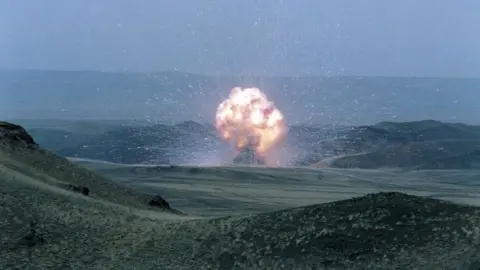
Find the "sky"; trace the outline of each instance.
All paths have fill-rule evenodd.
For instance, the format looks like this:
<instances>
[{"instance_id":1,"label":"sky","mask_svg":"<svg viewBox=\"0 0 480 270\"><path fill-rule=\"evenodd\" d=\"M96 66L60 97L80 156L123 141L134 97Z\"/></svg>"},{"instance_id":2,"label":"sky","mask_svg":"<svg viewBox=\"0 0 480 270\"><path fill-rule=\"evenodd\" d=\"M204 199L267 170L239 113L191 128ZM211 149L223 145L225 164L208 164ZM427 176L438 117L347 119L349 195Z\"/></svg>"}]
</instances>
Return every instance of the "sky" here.
<instances>
[{"instance_id":1,"label":"sky","mask_svg":"<svg viewBox=\"0 0 480 270\"><path fill-rule=\"evenodd\" d=\"M393 1L371 0L366 1L278 0L211 0L179 1L147 0L138 1L124 0L89 0L75 1L53 0L42 1L28 0L18 1L0 0L0 67L18 69L86 70L145 72L175 70L207 74L309 75L404 76L421 76L480 77L480 38L478 34L480 1L471 0L453 1L441 0Z\"/></svg>"}]
</instances>

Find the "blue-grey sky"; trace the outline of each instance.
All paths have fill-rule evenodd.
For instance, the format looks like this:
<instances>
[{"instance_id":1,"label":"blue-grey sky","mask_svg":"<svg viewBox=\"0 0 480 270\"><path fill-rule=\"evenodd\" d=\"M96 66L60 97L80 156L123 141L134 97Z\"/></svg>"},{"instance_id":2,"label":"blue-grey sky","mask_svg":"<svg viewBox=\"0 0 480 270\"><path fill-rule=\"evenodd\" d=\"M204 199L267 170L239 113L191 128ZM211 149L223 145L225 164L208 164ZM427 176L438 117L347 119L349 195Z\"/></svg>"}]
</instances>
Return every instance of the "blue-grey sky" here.
<instances>
[{"instance_id":1,"label":"blue-grey sky","mask_svg":"<svg viewBox=\"0 0 480 270\"><path fill-rule=\"evenodd\" d=\"M248 73L267 74L313 74L425 76L480 76L480 36L477 31L480 24L480 1L414 0L391 1L377 0L353 1L290 0L241 0L189 0L168 1L160 0L85 0L79 1L47 0L43 1L27 0L20 1L0 0L0 67L46 69L80 69L114 71L148 71L177 70L216 74Z\"/></svg>"}]
</instances>

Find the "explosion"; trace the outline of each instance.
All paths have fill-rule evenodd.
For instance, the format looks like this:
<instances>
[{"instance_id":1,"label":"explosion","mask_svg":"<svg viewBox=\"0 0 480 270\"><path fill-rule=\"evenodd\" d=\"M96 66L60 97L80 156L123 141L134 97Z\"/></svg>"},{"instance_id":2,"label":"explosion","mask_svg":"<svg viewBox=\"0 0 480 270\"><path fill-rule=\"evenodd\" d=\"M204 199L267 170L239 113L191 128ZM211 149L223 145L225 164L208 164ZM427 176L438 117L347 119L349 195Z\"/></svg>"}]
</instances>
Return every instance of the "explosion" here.
<instances>
[{"instance_id":1,"label":"explosion","mask_svg":"<svg viewBox=\"0 0 480 270\"><path fill-rule=\"evenodd\" d=\"M257 88L245 88L235 87L228 98L218 105L216 116L216 128L220 135L225 141L234 143L237 151L241 151L247 147L252 147L257 156L262 156L273 146L283 140L286 134L286 127L282 113L274 106L273 102L269 101L266 95Z\"/></svg>"}]
</instances>

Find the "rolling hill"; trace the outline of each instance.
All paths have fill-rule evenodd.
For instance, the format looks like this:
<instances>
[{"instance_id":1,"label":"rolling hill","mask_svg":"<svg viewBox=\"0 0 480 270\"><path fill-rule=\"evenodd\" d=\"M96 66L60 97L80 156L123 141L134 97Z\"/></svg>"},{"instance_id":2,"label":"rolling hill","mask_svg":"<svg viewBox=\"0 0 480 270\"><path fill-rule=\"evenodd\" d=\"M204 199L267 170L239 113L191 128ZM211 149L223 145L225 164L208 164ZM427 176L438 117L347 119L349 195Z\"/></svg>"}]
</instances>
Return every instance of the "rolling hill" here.
<instances>
[{"instance_id":1,"label":"rolling hill","mask_svg":"<svg viewBox=\"0 0 480 270\"><path fill-rule=\"evenodd\" d=\"M353 129L343 139L354 154L347 155L334 160L330 166L345 168L351 167L356 168L380 168L384 167L414 169L422 168L427 169L465 169L478 168L480 160L478 153L480 146L480 127L461 124L444 123L437 121L428 120L424 121L408 122L404 123L384 122L371 126L361 126Z\"/></svg>"},{"instance_id":2,"label":"rolling hill","mask_svg":"<svg viewBox=\"0 0 480 270\"><path fill-rule=\"evenodd\" d=\"M429 120L409 122L381 122L375 125L347 127L343 126L290 126L288 138L282 146L294 156L288 165L303 166L315 166L322 163L324 167L373 169L378 168L429 169L470 169L479 167L480 127L470 125ZM171 125L166 124L118 126L107 131L94 134L68 131L57 128L33 128L27 129L40 145L64 157L86 158L126 164L155 164L173 165L201 163L211 156L218 156L217 165L232 163L231 150L228 145L218 138L214 126L190 121L184 121Z\"/></svg>"},{"instance_id":3,"label":"rolling hill","mask_svg":"<svg viewBox=\"0 0 480 270\"><path fill-rule=\"evenodd\" d=\"M368 268L373 269L478 269L480 211L477 207L397 192L375 192L325 203L305 205L255 213L238 215L234 210L222 217L200 217L175 208L182 203L171 199L166 189L143 186L137 181L112 180L123 175L133 168L112 164L118 168L105 168L117 176L109 179L106 172L93 172L41 148L22 127L4 122L0 124L0 197L0 236L1 242L0 269L42 269L46 268L79 269L239 269L322 269L326 267L348 269ZM155 176L148 181L164 185L163 176L172 175L179 184L186 178L195 179L200 184L215 175L219 185L231 186L221 194L230 191L234 197L233 179L256 179L251 185L251 192L262 189L262 185L278 183L280 189L293 185L300 189L305 183L294 175L311 175L305 187L312 193L310 185L327 184L339 191L348 189L351 184L356 193L368 183L345 177L331 181L334 171L317 171L298 168L271 169L253 168L224 168L166 167L153 166L134 169L136 177ZM171 207L165 202L153 204L161 199L141 191L163 191L162 196L170 201ZM479 194L475 187L467 187L463 193ZM448 190L448 185L434 184L439 189ZM195 201L186 192L183 199ZM184 191L177 188L177 197ZM301 192L293 197L302 198ZM458 192L461 187L450 189Z\"/></svg>"}]
</instances>

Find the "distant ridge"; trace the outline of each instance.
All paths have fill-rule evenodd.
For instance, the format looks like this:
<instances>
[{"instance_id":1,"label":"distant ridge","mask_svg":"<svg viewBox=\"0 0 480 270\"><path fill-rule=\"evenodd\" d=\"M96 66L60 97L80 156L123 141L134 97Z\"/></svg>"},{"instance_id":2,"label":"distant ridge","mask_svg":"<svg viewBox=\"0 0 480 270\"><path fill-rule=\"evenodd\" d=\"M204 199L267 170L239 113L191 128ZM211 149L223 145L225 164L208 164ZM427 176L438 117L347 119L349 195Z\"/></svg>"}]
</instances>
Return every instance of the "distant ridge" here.
<instances>
[{"instance_id":1,"label":"distant ridge","mask_svg":"<svg viewBox=\"0 0 480 270\"><path fill-rule=\"evenodd\" d=\"M423 120L410 122L381 122L373 125L343 126L326 125L322 126L290 125L288 136L282 147L296 150L289 153L292 157L287 165L300 166L314 166L344 168L359 168L370 169L379 168L426 169L476 169L480 163L480 126L444 122L433 120ZM192 164L192 160L206 158L217 155L218 151L231 153L231 146L219 138L213 125L189 120L170 124L152 124L137 122L133 123L109 121L90 121L52 122L37 126L33 126L27 129L39 144L65 157L84 158L124 164L146 164L169 165ZM233 159L225 156L223 162L230 163Z\"/></svg>"},{"instance_id":2,"label":"distant ridge","mask_svg":"<svg viewBox=\"0 0 480 270\"><path fill-rule=\"evenodd\" d=\"M375 125L354 127L343 140L346 148L350 148L352 155L346 155L333 161L330 166L344 168L379 168L383 167L413 169L476 169L480 161L480 126L473 126L460 123L447 123L431 120L409 122L382 122Z\"/></svg>"}]
</instances>

